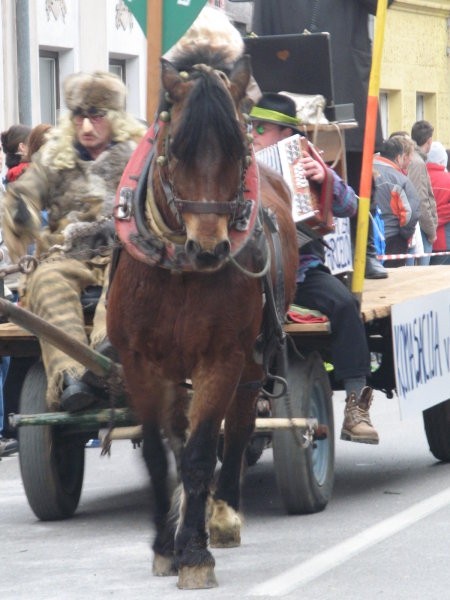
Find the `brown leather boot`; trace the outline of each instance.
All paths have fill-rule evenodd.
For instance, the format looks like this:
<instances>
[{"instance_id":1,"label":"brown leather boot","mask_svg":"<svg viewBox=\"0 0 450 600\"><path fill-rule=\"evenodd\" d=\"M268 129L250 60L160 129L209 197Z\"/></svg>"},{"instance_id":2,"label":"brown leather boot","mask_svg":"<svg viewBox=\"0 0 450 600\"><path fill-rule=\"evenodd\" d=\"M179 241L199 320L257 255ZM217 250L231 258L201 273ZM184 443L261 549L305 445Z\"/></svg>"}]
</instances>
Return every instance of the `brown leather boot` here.
<instances>
[{"instance_id":1,"label":"brown leather boot","mask_svg":"<svg viewBox=\"0 0 450 600\"><path fill-rule=\"evenodd\" d=\"M346 404L344 412L344 420L341 432L341 439L343 440L371 444L379 444L379 437L370 420L369 411L373 398L373 390L369 387L364 387L359 398L353 392L346 400Z\"/></svg>"}]
</instances>

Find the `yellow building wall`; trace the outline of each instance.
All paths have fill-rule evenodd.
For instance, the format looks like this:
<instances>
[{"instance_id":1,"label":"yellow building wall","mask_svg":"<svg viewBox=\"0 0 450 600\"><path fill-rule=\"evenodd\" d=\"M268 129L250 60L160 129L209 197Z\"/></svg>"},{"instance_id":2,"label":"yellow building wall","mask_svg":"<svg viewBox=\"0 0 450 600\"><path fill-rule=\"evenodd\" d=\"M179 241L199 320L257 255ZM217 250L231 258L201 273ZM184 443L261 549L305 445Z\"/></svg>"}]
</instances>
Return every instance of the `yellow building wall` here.
<instances>
[{"instance_id":1,"label":"yellow building wall","mask_svg":"<svg viewBox=\"0 0 450 600\"><path fill-rule=\"evenodd\" d=\"M421 0L396 0L387 12L380 82L380 91L388 93L388 133L400 130L410 131L412 125L416 120L416 102L417 94L425 95L424 116L435 128L434 138L450 148L450 62L449 53L450 41L449 34L450 0L433 1Z\"/></svg>"}]
</instances>

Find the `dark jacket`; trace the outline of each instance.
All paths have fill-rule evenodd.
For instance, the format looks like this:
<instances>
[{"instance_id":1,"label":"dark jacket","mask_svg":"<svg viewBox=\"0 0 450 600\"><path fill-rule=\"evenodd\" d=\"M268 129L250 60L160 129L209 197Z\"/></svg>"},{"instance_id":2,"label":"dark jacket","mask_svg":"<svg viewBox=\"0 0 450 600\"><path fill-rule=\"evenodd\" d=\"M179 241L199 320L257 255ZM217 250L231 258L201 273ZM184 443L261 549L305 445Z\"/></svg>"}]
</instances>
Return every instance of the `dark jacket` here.
<instances>
[{"instance_id":1,"label":"dark jacket","mask_svg":"<svg viewBox=\"0 0 450 600\"><path fill-rule=\"evenodd\" d=\"M379 207L384 224L386 240L399 235L406 239L411 239L420 215L420 201L416 190L410 180L401 170L397 164L386 158L376 155L373 161L373 174L375 187L374 192L374 204Z\"/></svg>"},{"instance_id":2,"label":"dark jacket","mask_svg":"<svg viewBox=\"0 0 450 600\"><path fill-rule=\"evenodd\" d=\"M329 32L330 36L334 76L335 104L354 103L355 109L355 117L359 124L357 129L346 131L346 151L362 151L368 87L371 64L371 44L368 32L368 16L376 12L377 0L255 0L253 30L259 35L303 33L306 28L311 32ZM380 123L378 121L376 147L381 143L382 139ZM388 0L390 5L393 0Z\"/></svg>"}]
</instances>

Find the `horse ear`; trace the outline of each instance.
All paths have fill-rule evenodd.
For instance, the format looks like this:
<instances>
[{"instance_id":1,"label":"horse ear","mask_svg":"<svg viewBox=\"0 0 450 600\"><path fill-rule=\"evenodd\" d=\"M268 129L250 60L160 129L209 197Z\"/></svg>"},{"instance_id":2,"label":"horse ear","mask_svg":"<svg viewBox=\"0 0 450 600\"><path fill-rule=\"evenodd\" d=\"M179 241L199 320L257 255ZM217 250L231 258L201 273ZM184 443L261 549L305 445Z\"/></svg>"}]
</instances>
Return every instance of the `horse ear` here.
<instances>
[{"instance_id":1,"label":"horse ear","mask_svg":"<svg viewBox=\"0 0 450 600\"><path fill-rule=\"evenodd\" d=\"M185 96L187 89L186 81L181 77L179 71L167 60L161 57L161 77L162 85L172 101L180 101Z\"/></svg>"},{"instance_id":2,"label":"horse ear","mask_svg":"<svg viewBox=\"0 0 450 600\"><path fill-rule=\"evenodd\" d=\"M231 93L237 105L245 96L247 88L250 82L252 72L251 67L251 60L249 55L243 55L235 64L232 70L229 78L231 83Z\"/></svg>"}]
</instances>

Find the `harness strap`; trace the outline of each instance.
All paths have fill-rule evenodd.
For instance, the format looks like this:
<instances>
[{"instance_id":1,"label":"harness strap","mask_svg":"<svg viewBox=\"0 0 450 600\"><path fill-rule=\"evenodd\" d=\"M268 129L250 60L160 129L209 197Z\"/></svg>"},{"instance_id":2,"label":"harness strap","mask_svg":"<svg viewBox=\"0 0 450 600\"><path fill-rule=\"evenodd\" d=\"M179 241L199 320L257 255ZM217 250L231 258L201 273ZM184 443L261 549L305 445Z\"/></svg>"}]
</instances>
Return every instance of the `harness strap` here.
<instances>
[{"instance_id":1,"label":"harness strap","mask_svg":"<svg viewBox=\"0 0 450 600\"><path fill-rule=\"evenodd\" d=\"M239 205L237 200L229 202L206 201L204 202L176 199L175 202L177 209L181 212L189 212L195 214L217 214L221 215L226 214L231 214L235 213Z\"/></svg>"},{"instance_id":2,"label":"harness strap","mask_svg":"<svg viewBox=\"0 0 450 600\"><path fill-rule=\"evenodd\" d=\"M263 217L272 241L274 249L275 273L275 281L273 285L271 274L267 273L263 279L263 287L266 302L264 306L263 317L261 332L255 344L255 350L260 356L262 355L261 361L265 373L269 372L274 358L285 342L286 337L283 328L285 304L284 281L284 273L282 259L282 249L278 226L276 219L276 215L270 211L263 210Z\"/></svg>"}]
</instances>

